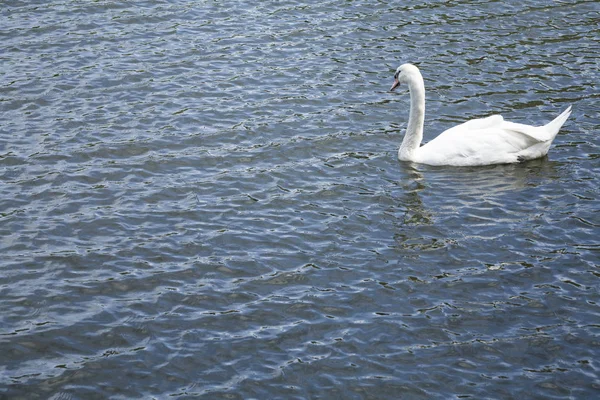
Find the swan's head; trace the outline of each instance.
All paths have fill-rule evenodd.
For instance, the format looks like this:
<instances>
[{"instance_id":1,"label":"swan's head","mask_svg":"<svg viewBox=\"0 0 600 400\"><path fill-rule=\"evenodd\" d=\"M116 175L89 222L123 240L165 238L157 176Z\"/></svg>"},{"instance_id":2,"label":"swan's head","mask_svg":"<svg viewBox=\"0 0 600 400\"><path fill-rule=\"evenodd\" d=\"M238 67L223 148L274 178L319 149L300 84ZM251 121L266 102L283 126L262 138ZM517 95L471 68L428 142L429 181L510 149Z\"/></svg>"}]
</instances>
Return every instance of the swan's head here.
<instances>
[{"instance_id":1,"label":"swan's head","mask_svg":"<svg viewBox=\"0 0 600 400\"><path fill-rule=\"evenodd\" d=\"M394 77L394 81L392 86L390 90L391 91L395 90L401 83L409 83L416 78L420 76L419 70L416 66L406 63L408 64L403 64L398 67L395 73Z\"/></svg>"}]
</instances>

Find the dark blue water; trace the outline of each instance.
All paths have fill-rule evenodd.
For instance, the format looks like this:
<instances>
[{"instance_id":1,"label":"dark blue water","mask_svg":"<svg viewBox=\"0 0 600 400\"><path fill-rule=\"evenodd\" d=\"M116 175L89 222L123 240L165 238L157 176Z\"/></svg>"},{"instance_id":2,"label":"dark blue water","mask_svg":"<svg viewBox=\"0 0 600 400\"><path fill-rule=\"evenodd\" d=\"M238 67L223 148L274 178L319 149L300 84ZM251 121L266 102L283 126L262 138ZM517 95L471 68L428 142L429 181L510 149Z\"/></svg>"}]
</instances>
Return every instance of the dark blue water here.
<instances>
[{"instance_id":1,"label":"dark blue water","mask_svg":"<svg viewBox=\"0 0 600 400\"><path fill-rule=\"evenodd\" d=\"M507 4L493 1L327 2L91 2L7 2L0 11L0 399L256 398L397 399L597 398L600 394L600 242L598 190L600 183L600 57L600 8L596 1L525 1ZM466 119L500 113L507 119L534 125L546 124L571 103L573 111L546 158L522 164L472 168L427 167L397 161L397 152L408 117L408 93L388 93L395 68L403 62L419 63L427 89L425 140Z\"/></svg>"}]
</instances>

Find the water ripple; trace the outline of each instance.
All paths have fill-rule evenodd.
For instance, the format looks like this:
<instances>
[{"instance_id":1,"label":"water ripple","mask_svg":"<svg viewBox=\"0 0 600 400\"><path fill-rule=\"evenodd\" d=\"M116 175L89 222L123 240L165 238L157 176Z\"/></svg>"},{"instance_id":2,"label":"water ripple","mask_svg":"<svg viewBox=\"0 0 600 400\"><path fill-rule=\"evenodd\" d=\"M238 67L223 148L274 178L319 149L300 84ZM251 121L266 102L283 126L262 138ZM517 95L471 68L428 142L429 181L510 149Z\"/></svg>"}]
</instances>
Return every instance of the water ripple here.
<instances>
[{"instance_id":1,"label":"water ripple","mask_svg":"<svg viewBox=\"0 0 600 400\"><path fill-rule=\"evenodd\" d=\"M7 356L0 364L0 398L129 398L150 397L267 398L411 398L590 398L600 390L598 375L598 182L598 11L595 2L577 0L548 4L533 0L510 4L481 1L387 3L288 2L228 5L199 2L156 3L79 2L15 3L2 9L0 85L0 243L1 349ZM542 125L571 103L575 110L546 158L518 165L450 169L398 163L395 156L408 115L408 94L386 92L396 65L411 61L421 66L429 94L424 140L467 118L499 113L512 120Z\"/></svg>"}]
</instances>

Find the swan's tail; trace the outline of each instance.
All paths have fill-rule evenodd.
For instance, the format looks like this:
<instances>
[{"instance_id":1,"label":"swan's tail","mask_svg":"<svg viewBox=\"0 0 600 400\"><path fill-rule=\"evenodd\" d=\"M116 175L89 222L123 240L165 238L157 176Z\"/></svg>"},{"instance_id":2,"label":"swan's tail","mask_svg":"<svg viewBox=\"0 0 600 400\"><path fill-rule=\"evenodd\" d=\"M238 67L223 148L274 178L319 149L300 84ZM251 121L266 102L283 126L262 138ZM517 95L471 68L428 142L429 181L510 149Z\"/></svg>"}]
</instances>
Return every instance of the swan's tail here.
<instances>
[{"instance_id":1,"label":"swan's tail","mask_svg":"<svg viewBox=\"0 0 600 400\"><path fill-rule=\"evenodd\" d=\"M570 106L553 120L544 126L548 133L550 133L552 138L556 135L562 126L566 121L569 117L571 113L571 106Z\"/></svg>"}]
</instances>

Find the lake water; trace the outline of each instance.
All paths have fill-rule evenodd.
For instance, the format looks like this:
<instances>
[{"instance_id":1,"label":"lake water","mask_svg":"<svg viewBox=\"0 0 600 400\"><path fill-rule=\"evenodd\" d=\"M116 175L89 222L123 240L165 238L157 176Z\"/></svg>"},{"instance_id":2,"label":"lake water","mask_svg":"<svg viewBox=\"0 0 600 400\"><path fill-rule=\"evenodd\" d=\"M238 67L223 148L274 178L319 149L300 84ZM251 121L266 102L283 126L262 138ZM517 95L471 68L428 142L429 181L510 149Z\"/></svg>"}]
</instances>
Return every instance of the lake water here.
<instances>
[{"instance_id":1,"label":"lake water","mask_svg":"<svg viewBox=\"0 0 600 400\"><path fill-rule=\"evenodd\" d=\"M596 1L331 1L135 2L9 1L0 6L0 399L142 399L157 398L258 399L511 399L588 399L600 397L600 105L600 7ZM408 118L408 91L388 92L396 67L405 61L419 64L427 87L426 141L464 119L500 113L507 119L535 125L545 124L571 104L574 111L545 158L521 164L473 168L428 167L398 161L397 152Z\"/></svg>"}]
</instances>

